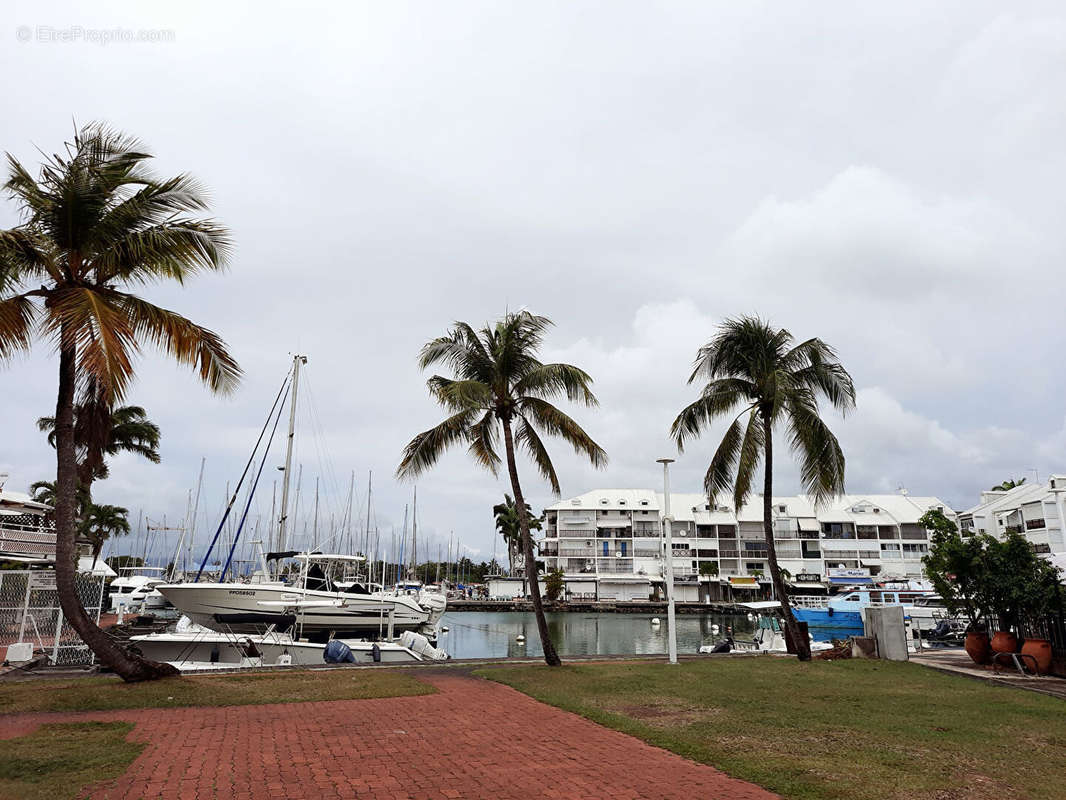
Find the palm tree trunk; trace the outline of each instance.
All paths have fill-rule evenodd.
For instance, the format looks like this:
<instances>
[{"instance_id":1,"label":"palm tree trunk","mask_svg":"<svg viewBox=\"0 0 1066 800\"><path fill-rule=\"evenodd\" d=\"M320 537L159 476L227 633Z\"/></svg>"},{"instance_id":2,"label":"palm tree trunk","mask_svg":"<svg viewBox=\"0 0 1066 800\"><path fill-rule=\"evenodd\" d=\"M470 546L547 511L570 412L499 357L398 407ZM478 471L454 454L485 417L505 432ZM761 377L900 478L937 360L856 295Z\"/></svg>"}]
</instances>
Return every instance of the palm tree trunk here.
<instances>
[{"instance_id":1,"label":"palm tree trunk","mask_svg":"<svg viewBox=\"0 0 1066 800\"><path fill-rule=\"evenodd\" d=\"M73 346L63 345L60 352L59 387L56 412L56 442L57 464L55 520L56 532L56 584L61 608L66 620L102 663L109 667L127 682L146 680L180 674L173 666L132 656L122 649L88 617L77 594L75 579L75 549L77 469L74 438L73 415L75 388L75 351Z\"/></svg>"},{"instance_id":2,"label":"palm tree trunk","mask_svg":"<svg viewBox=\"0 0 1066 800\"><path fill-rule=\"evenodd\" d=\"M802 633L793 613L786 587L778 562L773 532L772 509L772 480L773 464L772 425L770 414L766 411L762 412L764 432L764 467L763 522L769 567L773 584L783 615L786 629L795 646L800 661L809 661L811 657L809 638Z\"/></svg>"},{"instance_id":3,"label":"palm tree trunk","mask_svg":"<svg viewBox=\"0 0 1066 800\"><path fill-rule=\"evenodd\" d=\"M527 508L519 482L514 453L514 443L509 419L502 420L508 469L518 513L522 547L524 554L525 567L523 573L528 583L545 660L549 666L558 666L562 663L550 638L542 603L537 575Z\"/></svg>"}]
</instances>

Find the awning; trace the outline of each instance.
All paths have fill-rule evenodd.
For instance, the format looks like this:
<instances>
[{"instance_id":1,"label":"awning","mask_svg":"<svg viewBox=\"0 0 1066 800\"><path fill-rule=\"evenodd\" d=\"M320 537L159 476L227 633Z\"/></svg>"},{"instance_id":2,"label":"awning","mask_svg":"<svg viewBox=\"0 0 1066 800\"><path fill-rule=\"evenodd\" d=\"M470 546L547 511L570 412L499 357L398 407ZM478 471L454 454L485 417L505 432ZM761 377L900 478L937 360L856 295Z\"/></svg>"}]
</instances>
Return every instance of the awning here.
<instances>
[{"instance_id":1,"label":"awning","mask_svg":"<svg viewBox=\"0 0 1066 800\"><path fill-rule=\"evenodd\" d=\"M627 583L638 583L651 584L650 578L633 575L631 576L621 575L605 577L597 578L598 583L605 583L609 584L614 583L622 584Z\"/></svg>"},{"instance_id":2,"label":"awning","mask_svg":"<svg viewBox=\"0 0 1066 800\"><path fill-rule=\"evenodd\" d=\"M816 532L820 530L819 524L817 518L804 518L800 517L798 521L799 530L804 531L812 531Z\"/></svg>"},{"instance_id":3,"label":"awning","mask_svg":"<svg viewBox=\"0 0 1066 800\"><path fill-rule=\"evenodd\" d=\"M807 582L793 582L789 584L789 587L797 589L813 589L826 590L827 587L823 583Z\"/></svg>"},{"instance_id":4,"label":"awning","mask_svg":"<svg viewBox=\"0 0 1066 800\"><path fill-rule=\"evenodd\" d=\"M760 587L758 583L752 584L730 584L733 589L758 590Z\"/></svg>"},{"instance_id":5,"label":"awning","mask_svg":"<svg viewBox=\"0 0 1066 800\"><path fill-rule=\"evenodd\" d=\"M872 577L829 577L830 584L837 585L868 584L873 582Z\"/></svg>"}]
</instances>

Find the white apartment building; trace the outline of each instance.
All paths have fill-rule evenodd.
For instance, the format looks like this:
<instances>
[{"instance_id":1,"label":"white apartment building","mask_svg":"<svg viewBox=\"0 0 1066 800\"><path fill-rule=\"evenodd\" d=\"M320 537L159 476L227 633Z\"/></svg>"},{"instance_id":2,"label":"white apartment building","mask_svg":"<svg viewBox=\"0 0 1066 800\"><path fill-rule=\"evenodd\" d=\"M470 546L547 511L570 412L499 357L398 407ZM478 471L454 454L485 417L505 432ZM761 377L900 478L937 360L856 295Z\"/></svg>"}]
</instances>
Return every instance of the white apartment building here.
<instances>
[{"instance_id":1,"label":"white apartment building","mask_svg":"<svg viewBox=\"0 0 1066 800\"><path fill-rule=\"evenodd\" d=\"M772 504L775 545L781 567L789 572L793 590L798 593L824 592L829 584L870 582L874 577L921 577L921 558L928 552L929 534L917 521L927 510L935 508L954 518L954 513L940 498L899 495L844 495L817 510L807 496L775 497ZM562 569L570 599L644 600L661 594L664 580L663 494L648 489L599 489L557 503L546 508L544 528L537 535L545 569ZM739 510L721 503L712 507L704 494L671 493L672 534L676 600L689 602L725 599L751 599L768 591L769 574L760 495Z\"/></svg>"},{"instance_id":2,"label":"white apartment building","mask_svg":"<svg viewBox=\"0 0 1066 800\"><path fill-rule=\"evenodd\" d=\"M1011 530L1020 532L1032 543L1036 552L1052 556L1066 554L1066 542L1064 538L1066 514L1066 475L1052 475L1047 483L1023 484L1007 491L989 490L982 492L977 505L959 514L959 527L963 535L976 532L1002 536Z\"/></svg>"}]
</instances>

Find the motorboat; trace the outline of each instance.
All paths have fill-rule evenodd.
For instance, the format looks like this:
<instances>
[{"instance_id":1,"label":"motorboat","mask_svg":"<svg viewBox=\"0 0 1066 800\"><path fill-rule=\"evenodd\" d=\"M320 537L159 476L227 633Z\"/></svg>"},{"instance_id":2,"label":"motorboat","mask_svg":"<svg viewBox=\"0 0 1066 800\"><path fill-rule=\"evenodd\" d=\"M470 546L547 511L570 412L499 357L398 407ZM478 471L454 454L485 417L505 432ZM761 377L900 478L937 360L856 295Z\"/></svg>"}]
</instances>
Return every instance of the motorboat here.
<instances>
[{"instance_id":1,"label":"motorboat","mask_svg":"<svg viewBox=\"0 0 1066 800\"><path fill-rule=\"evenodd\" d=\"M286 632L290 627L301 637L322 641L335 637L375 635L382 636L385 632L420 631L435 639L435 625L446 609L446 598L439 594L423 593L417 596L371 589L355 580L343 580L352 573L352 566L364 562L363 555L287 552L266 554L265 562L293 559L299 566L290 580L267 580L270 571L265 564L259 582L190 582L160 585L157 590L196 624L223 633L260 633L269 626Z\"/></svg>"},{"instance_id":2,"label":"motorboat","mask_svg":"<svg viewBox=\"0 0 1066 800\"><path fill-rule=\"evenodd\" d=\"M310 642L271 628L260 634L242 634L213 630L193 623L188 617L183 617L173 631L129 637L129 644L134 651L150 659L171 664L184 672L209 670L321 665L327 662L327 642ZM444 651L435 647L423 636L407 630L394 640L371 640L339 639L351 656L349 662L357 664L399 664L447 660L450 656Z\"/></svg>"},{"instance_id":3,"label":"motorboat","mask_svg":"<svg viewBox=\"0 0 1066 800\"><path fill-rule=\"evenodd\" d=\"M827 598L793 598L793 612L797 620L807 622L810 626L848 628L862 628L864 623L864 610L869 607L902 606L905 619L909 620L917 604L938 597L934 591L922 589L866 587L856 587Z\"/></svg>"},{"instance_id":4,"label":"motorboat","mask_svg":"<svg viewBox=\"0 0 1066 800\"><path fill-rule=\"evenodd\" d=\"M167 607L168 601L158 590L158 586L167 583L166 579L157 574L136 574L139 573L161 573L164 569L149 567L130 567L121 569L125 573L112 581L109 588L110 613L127 614L131 612L146 610L158 610Z\"/></svg>"}]
</instances>

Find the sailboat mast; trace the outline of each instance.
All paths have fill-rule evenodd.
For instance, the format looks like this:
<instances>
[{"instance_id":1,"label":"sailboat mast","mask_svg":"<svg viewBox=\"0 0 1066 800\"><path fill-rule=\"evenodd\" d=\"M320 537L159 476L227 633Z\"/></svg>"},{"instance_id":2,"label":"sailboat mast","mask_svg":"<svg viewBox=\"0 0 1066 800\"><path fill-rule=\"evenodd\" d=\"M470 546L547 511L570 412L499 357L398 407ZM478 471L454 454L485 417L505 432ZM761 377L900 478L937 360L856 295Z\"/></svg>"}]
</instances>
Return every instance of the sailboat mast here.
<instances>
[{"instance_id":1,"label":"sailboat mast","mask_svg":"<svg viewBox=\"0 0 1066 800\"><path fill-rule=\"evenodd\" d=\"M371 513L372 489L372 470L368 472L368 494L366 514L366 523L363 549L364 556L369 548L370 519Z\"/></svg>"},{"instance_id":2,"label":"sailboat mast","mask_svg":"<svg viewBox=\"0 0 1066 800\"><path fill-rule=\"evenodd\" d=\"M415 486L413 498L412 521L411 559L411 572L417 581L417 568L418 564L417 559L417 486Z\"/></svg>"},{"instance_id":3,"label":"sailboat mast","mask_svg":"<svg viewBox=\"0 0 1066 800\"><path fill-rule=\"evenodd\" d=\"M290 406L290 415L285 463L283 477L281 508L278 536L278 550L284 550L287 544L288 500L289 499L290 479L294 441L297 406L299 374L301 365L307 362L306 356L296 355L293 360L293 379Z\"/></svg>"}]
</instances>

